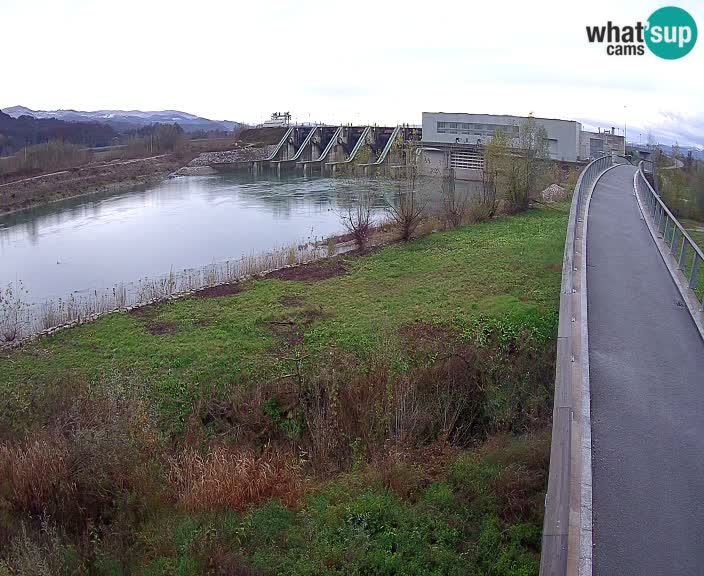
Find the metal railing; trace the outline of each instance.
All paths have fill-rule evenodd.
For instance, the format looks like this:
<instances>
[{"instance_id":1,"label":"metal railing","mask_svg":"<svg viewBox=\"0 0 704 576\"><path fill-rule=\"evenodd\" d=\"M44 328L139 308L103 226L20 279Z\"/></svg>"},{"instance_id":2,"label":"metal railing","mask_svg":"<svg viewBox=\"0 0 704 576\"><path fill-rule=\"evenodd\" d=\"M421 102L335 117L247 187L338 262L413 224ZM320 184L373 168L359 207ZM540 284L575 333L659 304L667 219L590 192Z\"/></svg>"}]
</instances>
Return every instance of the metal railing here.
<instances>
[{"instance_id":1,"label":"metal railing","mask_svg":"<svg viewBox=\"0 0 704 576\"><path fill-rule=\"evenodd\" d=\"M574 380L576 372L572 369L575 349L581 345L581 340L576 340L580 333L573 320L577 313L574 301L576 270L574 266L577 240L577 224L585 202L585 198L599 176L614 163L611 154L593 160L580 174L573 195L568 224L563 261L560 303L553 416L549 475L545 506L540 572L541 576L563 576L576 573L574 566L568 573L568 547L570 524L570 502L576 489L577 502L581 502L581 485L571 485L572 461L581 458L580 442L573 442L573 421L575 412L580 413L583 399L575 394L580 388ZM580 535L575 540L580 546ZM587 298L583 292L580 297ZM578 549L575 557L579 557Z\"/></svg>"},{"instance_id":2,"label":"metal railing","mask_svg":"<svg viewBox=\"0 0 704 576\"><path fill-rule=\"evenodd\" d=\"M328 155L330 151L334 146L338 144L338 140L342 134L343 128L342 126L337 127L331 138L318 158L310 160L302 161L298 161L298 164L304 165L317 163L318 162L323 162Z\"/></svg>"},{"instance_id":3,"label":"metal railing","mask_svg":"<svg viewBox=\"0 0 704 576\"><path fill-rule=\"evenodd\" d=\"M608 168L613 165L613 157L609 154L596 159L591 162L580 175L576 184L570 214L570 221L568 225L568 234L570 234L569 226L573 225L571 232L571 240L568 235L568 238L571 242L570 247L571 255L574 255L575 249L576 233L575 235L576 220L583 202L585 193L590 189L594 182L601 173ZM569 280L572 281L572 267L570 267ZM563 267L563 284L564 282L565 271Z\"/></svg>"},{"instance_id":4,"label":"metal railing","mask_svg":"<svg viewBox=\"0 0 704 576\"><path fill-rule=\"evenodd\" d=\"M367 126L360 135L348 157L344 160L335 162L327 162L326 165L331 166L343 164L349 164L353 162L358 152L367 142L367 138L371 130L371 126Z\"/></svg>"},{"instance_id":5,"label":"metal railing","mask_svg":"<svg viewBox=\"0 0 704 576\"><path fill-rule=\"evenodd\" d=\"M704 305L704 290L699 284L704 284L704 277L700 279L700 270L704 256L701 249L692 239L677 219L667 207L646 177L646 162L640 161L634 182L638 193L656 228L659 235L670 249L670 255L676 261L677 267L684 275L700 306Z\"/></svg>"},{"instance_id":6,"label":"metal railing","mask_svg":"<svg viewBox=\"0 0 704 576\"><path fill-rule=\"evenodd\" d=\"M296 162L303 153L315 134L319 130L320 126L313 126L304 139L302 143L292 158L283 160L276 160L271 163L278 164L292 162Z\"/></svg>"},{"instance_id":7,"label":"metal railing","mask_svg":"<svg viewBox=\"0 0 704 576\"><path fill-rule=\"evenodd\" d=\"M293 132L294 127L292 126L287 129L284 135L274 149L270 154L270 155L265 158L264 157L264 161L270 161L274 159L283 146L288 140L288 139Z\"/></svg>"}]
</instances>

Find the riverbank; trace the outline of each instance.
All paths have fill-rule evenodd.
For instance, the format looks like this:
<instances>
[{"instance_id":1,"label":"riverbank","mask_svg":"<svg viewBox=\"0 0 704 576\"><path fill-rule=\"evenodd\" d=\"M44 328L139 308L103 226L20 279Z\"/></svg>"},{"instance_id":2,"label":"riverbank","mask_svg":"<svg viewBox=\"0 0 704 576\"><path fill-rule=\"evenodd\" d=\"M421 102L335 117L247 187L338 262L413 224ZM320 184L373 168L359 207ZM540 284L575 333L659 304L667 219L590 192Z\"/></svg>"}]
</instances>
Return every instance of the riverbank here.
<instances>
[{"instance_id":1,"label":"riverbank","mask_svg":"<svg viewBox=\"0 0 704 576\"><path fill-rule=\"evenodd\" d=\"M236 139L210 139L186 141L178 151L142 158L131 158L89 163L46 174L35 175L17 180L0 183L0 216L28 208L66 199L109 191L117 192L141 185L153 184L175 173L181 175L200 175L214 173L210 165L227 165L266 157L283 135L284 130L279 128L261 128L243 130Z\"/></svg>"},{"instance_id":2,"label":"riverbank","mask_svg":"<svg viewBox=\"0 0 704 576\"><path fill-rule=\"evenodd\" d=\"M27 550L46 555L63 549L65 561L102 575L125 569L137 574L202 573L298 574L385 571L412 574L516 573L537 574L544 493L547 476L552 381L561 267L567 207L561 204L431 235L416 241L388 246L364 256L343 256L127 313L117 313L0 356L0 471L4 476L0 497L6 516L0 517L0 558L12 567Z\"/></svg>"},{"instance_id":3,"label":"riverbank","mask_svg":"<svg viewBox=\"0 0 704 576\"><path fill-rule=\"evenodd\" d=\"M161 155L156 157L119 162L90 164L51 174L3 184L0 188L0 214L6 214L39 205L85 195L111 191L116 192L136 186L158 182L182 165L182 161L172 155Z\"/></svg>"}]
</instances>

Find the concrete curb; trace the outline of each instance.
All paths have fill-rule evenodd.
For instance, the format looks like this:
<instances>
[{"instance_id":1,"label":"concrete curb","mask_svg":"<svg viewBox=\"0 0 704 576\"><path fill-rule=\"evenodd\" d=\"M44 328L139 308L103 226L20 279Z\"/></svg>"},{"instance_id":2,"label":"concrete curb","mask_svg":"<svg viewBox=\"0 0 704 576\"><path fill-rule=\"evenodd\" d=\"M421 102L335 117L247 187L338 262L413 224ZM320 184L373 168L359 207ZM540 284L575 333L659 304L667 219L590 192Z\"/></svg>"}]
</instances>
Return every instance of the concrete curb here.
<instances>
[{"instance_id":1,"label":"concrete curb","mask_svg":"<svg viewBox=\"0 0 704 576\"><path fill-rule=\"evenodd\" d=\"M683 301L687 307L701 337L704 341L704 310L693 291L689 288L689 284L687 279L671 256L669 247L665 243L657 231L648 210L645 209L637 189L636 180L639 174L637 169L633 179L634 195L636 198L638 205L649 232L681 296Z\"/></svg>"},{"instance_id":2,"label":"concrete curb","mask_svg":"<svg viewBox=\"0 0 704 576\"><path fill-rule=\"evenodd\" d=\"M588 218L591 199L595 188L602 176L612 169L623 164L615 164L605 170L597 176L586 197L583 208L580 212L582 219L580 242L580 326L581 391L580 414L582 423L580 445L581 465L580 488L580 529L579 562L578 572L579 576L591 576L593 563L592 483L591 404L591 395L589 371L588 310L587 297L587 244Z\"/></svg>"},{"instance_id":3,"label":"concrete curb","mask_svg":"<svg viewBox=\"0 0 704 576\"><path fill-rule=\"evenodd\" d=\"M612 166L610 157L605 156L595 160L587 166L578 179L573 196L567 230L563 262L557 347L555 384L549 478L546 495L540 570L541 576L591 575L591 419L588 389L588 343L583 344L584 322L582 318L586 302L582 272L586 265L584 245L585 207L600 177Z\"/></svg>"}]
</instances>

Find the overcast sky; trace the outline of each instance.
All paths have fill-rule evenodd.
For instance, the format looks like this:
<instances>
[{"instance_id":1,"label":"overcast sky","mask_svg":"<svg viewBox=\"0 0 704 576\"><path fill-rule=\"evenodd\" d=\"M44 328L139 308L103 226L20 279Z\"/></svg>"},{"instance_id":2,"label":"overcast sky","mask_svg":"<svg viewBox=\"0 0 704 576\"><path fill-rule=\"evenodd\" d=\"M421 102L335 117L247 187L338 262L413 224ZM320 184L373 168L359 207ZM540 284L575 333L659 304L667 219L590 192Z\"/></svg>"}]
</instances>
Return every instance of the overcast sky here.
<instances>
[{"instance_id":1,"label":"overcast sky","mask_svg":"<svg viewBox=\"0 0 704 576\"><path fill-rule=\"evenodd\" d=\"M239 1L123 0L116 2L80 0L1 0L0 9L4 53L0 75L0 108L19 104L35 109L176 109L214 119L261 122L273 112L289 110L297 121L347 122L387 124L420 123L422 111L467 112L546 116L580 120L593 126L628 128L629 139L645 141L649 130L658 141L704 146L704 3L700 0L593 1L587 2L494 0L489 2L360 0ZM605 24L608 19L621 26L645 21L655 9L672 4L687 9L699 24L700 38L692 52L678 61L661 60L649 52L639 57L606 56L605 45L588 44L584 26Z\"/></svg>"}]
</instances>

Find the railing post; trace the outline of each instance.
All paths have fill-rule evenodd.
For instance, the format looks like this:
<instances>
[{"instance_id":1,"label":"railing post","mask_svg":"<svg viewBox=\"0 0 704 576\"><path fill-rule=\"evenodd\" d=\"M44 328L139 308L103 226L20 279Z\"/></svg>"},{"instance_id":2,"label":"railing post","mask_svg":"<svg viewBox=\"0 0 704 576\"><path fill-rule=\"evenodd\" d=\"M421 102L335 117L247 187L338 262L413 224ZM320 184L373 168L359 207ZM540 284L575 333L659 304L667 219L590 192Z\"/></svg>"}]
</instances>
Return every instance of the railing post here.
<instances>
[{"instance_id":1,"label":"railing post","mask_svg":"<svg viewBox=\"0 0 704 576\"><path fill-rule=\"evenodd\" d=\"M685 270L686 266L687 239L683 238L682 246L678 262L678 269ZM696 257L696 252L695 255Z\"/></svg>"},{"instance_id":2,"label":"railing post","mask_svg":"<svg viewBox=\"0 0 704 576\"><path fill-rule=\"evenodd\" d=\"M662 207L658 204L656 208L656 217L655 221L657 230L659 235L661 233L662 221L662 216L663 214Z\"/></svg>"},{"instance_id":3,"label":"railing post","mask_svg":"<svg viewBox=\"0 0 704 576\"><path fill-rule=\"evenodd\" d=\"M695 291L697 284L697 280L699 264L699 258L695 251L692 269L690 276L689 283L689 288Z\"/></svg>"},{"instance_id":4,"label":"railing post","mask_svg":"<svg viewBox=\"0 0 704 576\"><path fill-rule=\"evenodd\" d=\"M679 231L678 229L675 225L674 228L672 238L671 249L670 253L673 257L674 256L676 252L679 240Z\"/></svg>"}]
</instances>

